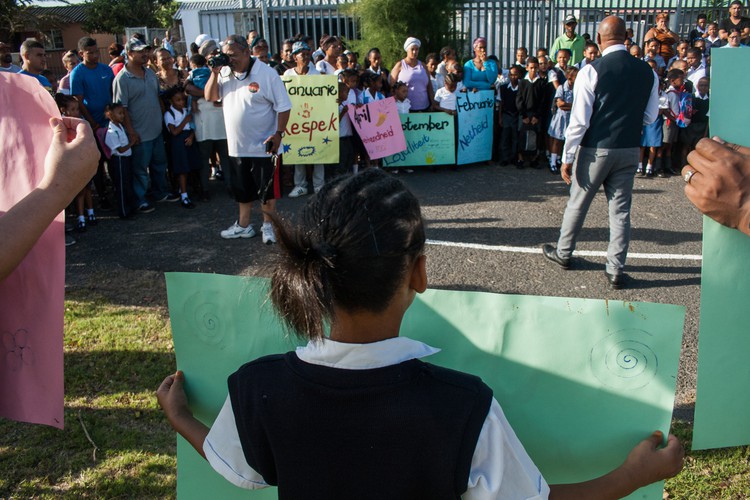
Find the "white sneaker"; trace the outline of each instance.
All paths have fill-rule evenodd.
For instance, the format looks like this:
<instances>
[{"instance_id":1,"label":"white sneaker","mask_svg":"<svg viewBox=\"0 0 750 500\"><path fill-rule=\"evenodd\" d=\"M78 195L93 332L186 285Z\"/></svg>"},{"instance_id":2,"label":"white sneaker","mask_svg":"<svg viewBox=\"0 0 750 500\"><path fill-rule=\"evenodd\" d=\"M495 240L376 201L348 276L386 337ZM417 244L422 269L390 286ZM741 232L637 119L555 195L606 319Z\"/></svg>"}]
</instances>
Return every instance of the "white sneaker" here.
<instances>
[{"instance_id":1,"label":"white sneaker","mask_svg":"<svg viewBox=\"0 0 750 500\"><path fill-rule=\"evenodd\" d=\"M262 240L264 244L269 244L276 243L276 239L273 227L270 223L264 223L261 228Z\"/></svg>"},{"instance_id":2,"label":"white sneaker","mask_svg":"<svg viewBox=\"0 0 750 500\"><path fill-rule=\"evenodd\" d=\"M252 225L248 225L248 227L244 228L239 225L237 221L227 229L220 232L222 238L226 239L247 238L251 238L257 235Z\"/></svg>"},{"instance_id":3,"label":"white sneaker","mask_svg":"<svg viewBox=\"0 0 750 500\"><path fill-rule=\"evenodd\" d=\"M291 198L294 198L309 194L308 193L308 190L303 187L299 186L292 189L288 196Z\"/></svg>"}]
</instances>

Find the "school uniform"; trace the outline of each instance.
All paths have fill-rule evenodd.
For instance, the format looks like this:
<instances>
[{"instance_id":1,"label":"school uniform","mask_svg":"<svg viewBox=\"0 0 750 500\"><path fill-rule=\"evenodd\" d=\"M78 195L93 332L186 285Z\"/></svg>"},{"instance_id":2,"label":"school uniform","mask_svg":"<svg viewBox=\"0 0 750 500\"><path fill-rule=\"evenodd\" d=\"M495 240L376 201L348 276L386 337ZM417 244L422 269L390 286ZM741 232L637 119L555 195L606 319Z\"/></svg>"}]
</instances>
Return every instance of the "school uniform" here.
<instances>
[{"instance_id":1,"label":"school uniform","mask_svg":"<svg viewBox=\"0 0 750 500\"><path fill-rule=\"evenodd\" d=\"M476 377L431 365L419 359L439 351L403 336L367 344L340 343L326 339L285 354L264 357L247 364L229 377L229 395L202 446L208 461L217 472L236 485L250 490L279 485L279 498L436 499L522 498L529 499L548 498L549 486L526 453L488 387Z\"/></svg>"},{"instance_id":2,"label":"school uniform","mask_svg":"<svg viewBox=\"0 0 750 500\"><path fill-rule=\"evenodd\" d=\"M502 107L502 128L500 140L501 164L506 164L513 163L517 160L518 150L518 138L519 128L518 109L516 103L516 99L520 85L513 87L509 81L507 84L500 87L499 94L500 100Z\"/></svg>"},{"instance_id":3,"label":"school uniform","mask_svg":"<svg viewBox=\"0 0 750 500\"><path fill-rule=\"evenodd\" d=\"M566 81L557 88L552 105L556 108L552 116L548 130L548 135L556 140L563 141L565 140L565 134L569 121L570 115L570 111L565 111L557 108L557 103L558 99L562 100L566 103L572 103L573 99L573 91L570 87L568 82Z\"/></svg>"},{"instance_id":4,"label":"school uniform","mask_svg":"<svg viewBox=\"0 0 750 500\"><path fill-rule=\"evenodd\" d=\"M172 170L174 174L186 174L193 170L200 170L200 165L199 160L201 155L194 137L192 144L188 146L185 142L193 132L192 125L189 121L178 135L173 135L170 130L169 140L173 165ZM187 107L182 110L178 110L171 105L164 115L165 124L168 130L170 125L178 127L189 113Z\"/></svg>"},{"instance_id":5,"label":"school uniform","mask_svg":"<svg viewBox=\"0 0 750 500\"><path fill-rule=\"evenodd\" d=\"M133 175L131 158L132 154L132 148L127 149L125 152L119 152L117 148L128 146L130 141L123 126L109 121L105 137L105 144L111 151L111 157L107 160L108 171L112 181L115 193L115 199L119 218L125 218L131 216L135 208L136 200L133 190Z\"/></svg>"}]
</instances>

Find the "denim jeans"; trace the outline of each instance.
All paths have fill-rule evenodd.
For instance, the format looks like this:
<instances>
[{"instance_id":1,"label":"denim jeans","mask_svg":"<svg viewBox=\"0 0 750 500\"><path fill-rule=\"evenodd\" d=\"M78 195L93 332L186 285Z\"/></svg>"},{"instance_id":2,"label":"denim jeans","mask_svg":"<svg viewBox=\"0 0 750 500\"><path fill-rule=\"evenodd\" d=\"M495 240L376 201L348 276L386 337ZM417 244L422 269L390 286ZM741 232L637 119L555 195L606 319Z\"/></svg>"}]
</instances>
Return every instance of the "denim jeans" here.
<instances>
[{"instance_id":1,"label":"denim jeans","mask_svg":"<svg viewBox=\"0 0 750 500\"><path fill-rule=\"evenodd\" d=\"M132 161L133 183L133 190L136 201L136 206L141 206L147 202L146 197L150 178L152 194L156 200L160 200L169 194L169 189L166 177L167 159L163 138L161 134L153 140L143 142L133 147Z\"/></svg>"}]
</instances>

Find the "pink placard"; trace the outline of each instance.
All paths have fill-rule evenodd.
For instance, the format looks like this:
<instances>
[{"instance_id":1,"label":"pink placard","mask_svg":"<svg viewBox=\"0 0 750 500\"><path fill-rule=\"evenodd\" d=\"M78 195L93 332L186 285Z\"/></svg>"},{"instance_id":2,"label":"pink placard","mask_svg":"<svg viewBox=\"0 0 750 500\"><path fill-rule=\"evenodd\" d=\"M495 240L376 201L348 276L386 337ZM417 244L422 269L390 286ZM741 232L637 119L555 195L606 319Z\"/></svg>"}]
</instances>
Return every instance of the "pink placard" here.
<instances>
[{"instance_id":1,"label":"pink placard","mask_svg":"<svg viewBox=\"0 0 750 500\"><path fill-rule=\"evenodd\" d=\"M63 378L63 326L65 270L64 221L62 212L43 234L24 260L0 285L0 417L63 428L64 391ZM0 217L36 187L44 176L44 159L53 135L48 118L60 115L53 99L34 77L0 71Z\"/></svg>"},{"instance_id":2,"label":"pink placard","mask_svg":"<svg viewBox=\"0 0 750 500\"><path fill-rule=\"evenodd\" d=\"M394 97L373 102L357 108L350 106L347 111L355 129L362 140L370 158L377 159L392 155L406 150L406 142Z\"/></svg>"}]
</instances>

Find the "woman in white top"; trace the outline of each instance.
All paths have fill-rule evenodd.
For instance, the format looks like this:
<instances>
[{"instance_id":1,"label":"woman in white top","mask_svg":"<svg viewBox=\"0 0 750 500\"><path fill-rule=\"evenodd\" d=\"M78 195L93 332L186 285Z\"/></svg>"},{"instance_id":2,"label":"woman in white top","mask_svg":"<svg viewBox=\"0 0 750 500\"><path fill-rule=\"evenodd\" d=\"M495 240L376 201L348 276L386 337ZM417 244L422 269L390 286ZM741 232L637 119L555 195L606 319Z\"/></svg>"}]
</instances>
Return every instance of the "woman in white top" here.
<instances>
[{"instance_id":1,"label":"woman in white top","mask_svg":"<svg viewBox=\"0 0 750 500\"><path fill-rule=\"evenodd\" d=\"M341 41L335 36L328 36L322 40L321 47L325 53L325 57L316 64L316 69L322 74L334 75L337 69L337 59L341 52L342 46Z\"/></svg>"}]
</instances>

